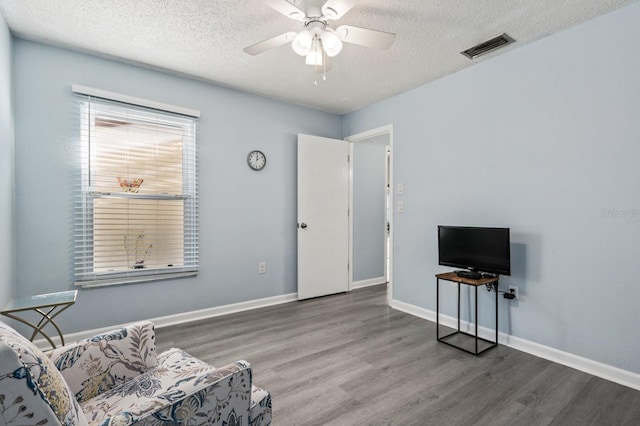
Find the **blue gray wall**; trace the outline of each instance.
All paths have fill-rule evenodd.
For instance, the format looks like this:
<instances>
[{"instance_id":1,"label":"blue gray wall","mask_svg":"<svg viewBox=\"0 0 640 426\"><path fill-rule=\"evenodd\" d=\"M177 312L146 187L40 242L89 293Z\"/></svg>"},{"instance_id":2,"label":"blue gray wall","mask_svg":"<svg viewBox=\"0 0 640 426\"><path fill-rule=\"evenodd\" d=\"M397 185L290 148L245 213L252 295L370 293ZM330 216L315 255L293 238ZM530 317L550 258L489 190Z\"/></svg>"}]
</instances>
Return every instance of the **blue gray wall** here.
<instances>
[{"instance_id":1,"label":"blue gray wall","mask_svg":"<svg viewBox=\"0 0 640 426\"><path fill-rule=\"evenodd\" d=\"M58 318L63 330L72 332L280 295L296 292L296 142L298 132L341 139L341 117L150 70L32 42L16 39L14 44L15 90L15 140L17 256L16 272L19 295L72 289L72 172L75 166L72 155L72 84L79 84L128 95L200 110L199 176L200 212L200 274L193 278L80 290L77 304ZM261 149L268 157L267 167L261 172L250 171L246 163L246 154L253 149ZM260 260L267 261L267 273L259 276L256 269Z\"/></svg>"},{"instance_id":2,"label":"blue gray wall","mask_svg":"<svg viewBox=\"0 0 640 426\"><path fill-rule=\"evenodd\" d=\"M353 282L369 280L384 277L384 246L386 242L385 209L386 147L389 143L389 135L382 135L366 140L353 142Z\"/></svg>"},{"instance_id":3,"label":"blue gray wall","mask_svg":"<svg viewBox=\"0 0 640 426\"><path fill-rule=\"evenodd\" d=\"M436 225L443 224L511 226L513 274L500 282L520 287L520 302L500 301L500 331L640 374L639 342L630 333L640 327L636 306L640 293L635 277L640 276L640 200L638 194L640 142L640 84L640 57L633 54L640 44L640 4L636 4L481 63L461 72L371 106L343 118L141 68L21 40L12 40L0 18L0 171L9 178L0 180L0 304L15 291L10 281L17 278L17 295L71 289L71 177L74 166L71 155L71 84L76 83L201 110L200 175L201 274L196 278L80 291L79 302L59 319L64 329L70 332L295 292L295 144L297 132L339 138L394 123L394 181L405 183L405 213L394 217L394 299L435 311L434 274L446 269L437 266ZM244 163L247 151L258 148L269 156L267 168L261 173L250 172ZM267 275L256 275L258 260L267 260ZM15 195L14 213L8 206Z\"/></svg>"},{"instance_id":4,"label":"blue gray wall","mask_svg":"<svg viewBox=\"0 0 640 426\"><path fill-rule=\"evenodd\" d=\"M427 85L345 116L343 134L353 134L393 122L394 128L394 181L405 183L405 214L395 214L394 299L435 312L435 274L448 269L438 266L436 228L440 224L511 227L513 274L500 282L503 289L509 284L518 285L522 299L516 303L500 299L500 331L535 342L640 374L640 344L634 333L640 328L638 311L640 266L640 125L640 57L636 53L640 44L640 4L635 4L581 25L514 50Z\"/></svg>"},{"instance_id":5,"label":"blue gray wall","mask_svg":"<svg viewBox=\"0 0 640 426\"><path fill-rule=\"evenodd\" d=\"M4 306L13 297L15 289L14 260L15 243L13 202L14 198L13 137L12 71L12 38L3 16L0 13L0 237L0 307Z\"/></svg>"}]
</instances>

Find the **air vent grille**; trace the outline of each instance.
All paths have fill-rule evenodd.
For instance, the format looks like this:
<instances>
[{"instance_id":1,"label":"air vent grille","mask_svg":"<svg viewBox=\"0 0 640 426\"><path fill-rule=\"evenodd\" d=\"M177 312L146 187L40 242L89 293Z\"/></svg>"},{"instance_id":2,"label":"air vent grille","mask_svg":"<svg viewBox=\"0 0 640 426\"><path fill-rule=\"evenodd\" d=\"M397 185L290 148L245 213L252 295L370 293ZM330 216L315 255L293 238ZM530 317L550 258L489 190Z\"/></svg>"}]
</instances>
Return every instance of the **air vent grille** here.
<instances>
[{"instance_id":1,"label":"air vent grille","mask_svg":"<svg viewBox=\"0 0 640 426\"><path fill-rule=\"evenodd\" d=\"M489 53L499 48L502 48L516 41L505 33L483 42L475 46L469 48L459 53L471 59L474 59L478 57Z\"/></svg>"}]
</instances>

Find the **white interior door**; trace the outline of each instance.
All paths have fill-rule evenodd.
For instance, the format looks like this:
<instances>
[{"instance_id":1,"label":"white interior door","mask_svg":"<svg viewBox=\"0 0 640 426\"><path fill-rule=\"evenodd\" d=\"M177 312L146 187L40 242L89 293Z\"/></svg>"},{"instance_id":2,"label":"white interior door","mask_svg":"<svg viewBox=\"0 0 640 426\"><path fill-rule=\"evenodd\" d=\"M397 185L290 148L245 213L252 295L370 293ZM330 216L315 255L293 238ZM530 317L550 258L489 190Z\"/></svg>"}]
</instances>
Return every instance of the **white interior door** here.
<instances>
[{"instance_id":1,"label":"white interior door","mask_svg":"<svg viewBox=\"0 0 640 426\"><path fill-rule=\"evenodd\" d=\"M299 134L298 139L298 299L305 299L348 291L349 266L349 221L348 217L349 195L349 145L346 141Z\"/></svg>"}]
</instances>

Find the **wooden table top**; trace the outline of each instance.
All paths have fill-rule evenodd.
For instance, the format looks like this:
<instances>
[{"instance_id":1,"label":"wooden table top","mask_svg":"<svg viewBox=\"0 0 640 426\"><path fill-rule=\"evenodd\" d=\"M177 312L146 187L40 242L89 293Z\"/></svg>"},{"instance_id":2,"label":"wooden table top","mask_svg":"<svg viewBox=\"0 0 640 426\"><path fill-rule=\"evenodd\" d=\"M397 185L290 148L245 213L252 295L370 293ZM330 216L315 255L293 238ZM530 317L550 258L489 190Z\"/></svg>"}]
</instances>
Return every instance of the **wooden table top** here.
<instances>
[{"instance_id":1,"label":"wooden table top","mask_svg":"<svg viewBox=\"0 0 640 426\"><path fill-rule=\"evenodd\" d=\"M499 280L499 276L493 277L483 278L477 279L473 279L462 277L457 276L455 272L449 272L447 273L436 274L436 278L444 280L462 283L464 284L478 286L496 282Z\"/></svg>"}]
</instances>

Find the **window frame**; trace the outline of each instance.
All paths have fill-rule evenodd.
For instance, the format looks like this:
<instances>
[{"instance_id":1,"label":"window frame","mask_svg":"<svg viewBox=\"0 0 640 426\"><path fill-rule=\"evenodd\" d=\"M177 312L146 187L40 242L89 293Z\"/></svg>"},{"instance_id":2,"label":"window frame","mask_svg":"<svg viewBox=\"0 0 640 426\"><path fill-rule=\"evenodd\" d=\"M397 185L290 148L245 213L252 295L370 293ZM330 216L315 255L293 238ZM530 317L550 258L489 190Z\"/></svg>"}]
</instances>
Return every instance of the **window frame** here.
<instances>
[{"instance_id":1,"label":"window frame","mask_svg":"<svg viewBox=\"0 0 640 426\"><path fill-rule=\"evenodd\" d=\"M85 287L93 287L133 283L176 278L197 275L199 267L198 260L199 243L198 238L198 192L197 165L198 125L199 111L132 97L73 84L72 89L76 103L77 134L74 142L76 149L78 167L75 180L74 197L74 277L75 285ZM112 193L95 191L90 185L91 146L90 135L96 120L90 106L96 103L107 104L115 108L130 109L152 113L160 117L155 124L160 125L180 123L183 133L182 147L183 187L182 194L177 195ZM183 245L183 266L124 270L104 272L96 272L94 268L94 200L114 197L123 199L183 201Z\"/></svg>"}]
</instances>

